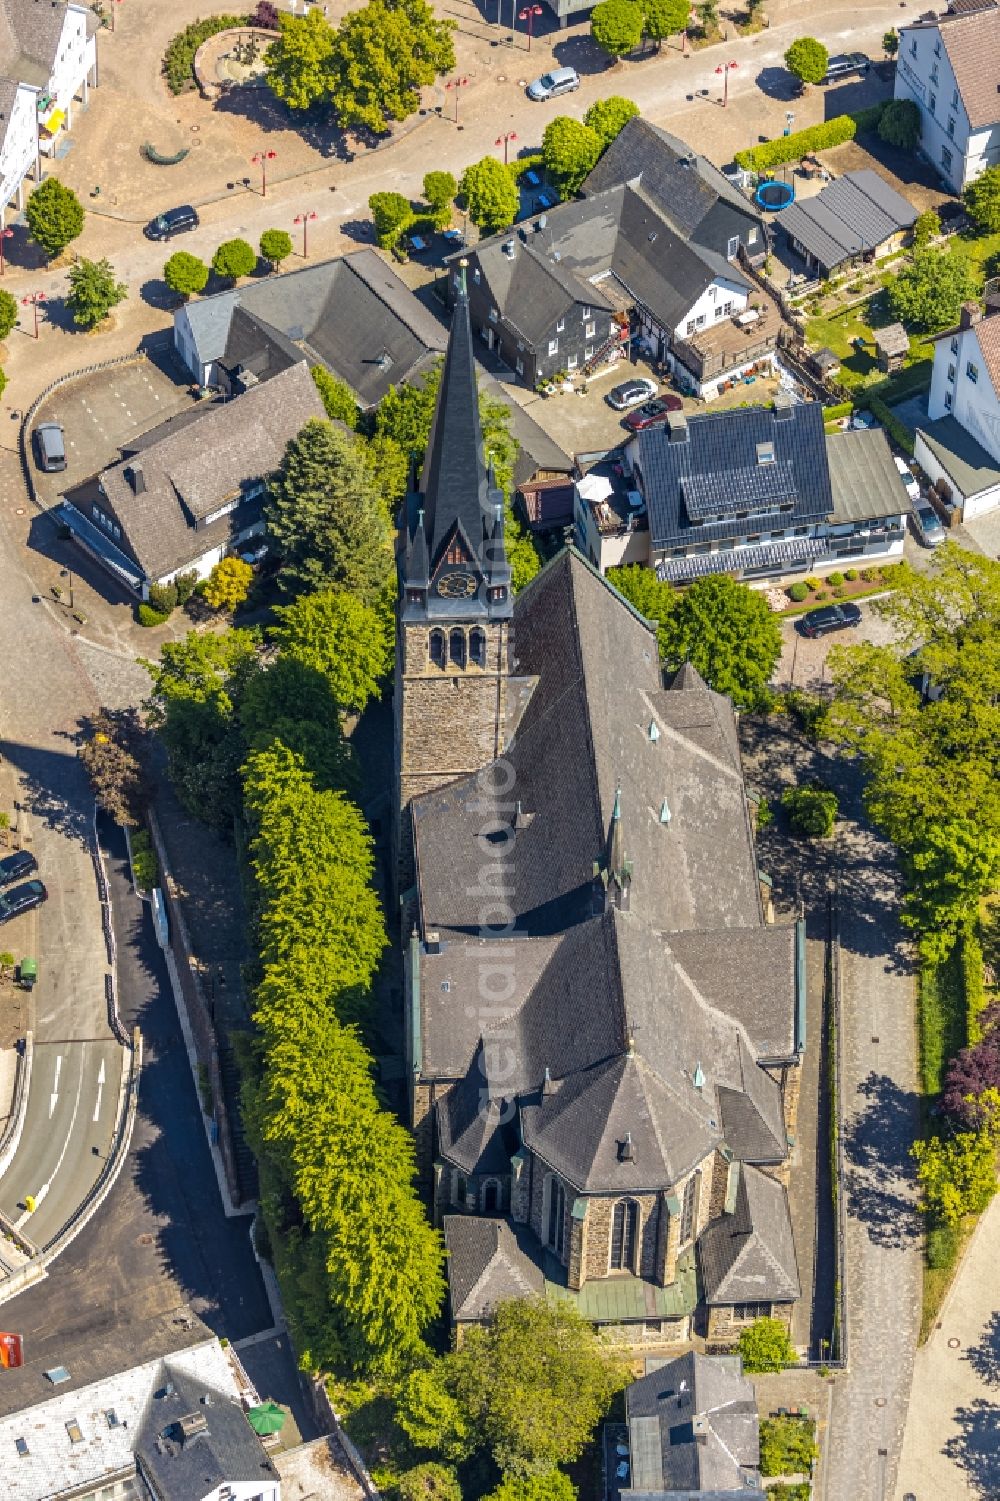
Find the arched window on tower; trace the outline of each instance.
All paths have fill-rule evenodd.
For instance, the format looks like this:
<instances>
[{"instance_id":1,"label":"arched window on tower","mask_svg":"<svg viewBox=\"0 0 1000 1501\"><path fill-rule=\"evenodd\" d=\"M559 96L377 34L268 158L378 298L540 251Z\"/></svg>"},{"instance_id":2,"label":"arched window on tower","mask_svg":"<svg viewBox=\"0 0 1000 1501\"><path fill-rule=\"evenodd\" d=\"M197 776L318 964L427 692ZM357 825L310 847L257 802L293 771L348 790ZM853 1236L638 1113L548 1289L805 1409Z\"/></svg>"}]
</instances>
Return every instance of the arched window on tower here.
<instances>
[{"instance_id":1,"label":"arched window on tower","mask_svg":"<svg viewBox=\"0 0 1000 1501\"><path fill-rule=\"evenodd\" d=\"M446 642L444 632L439 630L435 630L430 633L429 642L429 655L432 665L443 669L446 664Z\"/></svg>"},{"instance_id":2,"label":"arched window on tower","mask_svg":"<svg viewBox=\"0 0 1000 1501\"><path fill-rule=\"evenodd\" d=\"M482 1192L482 1213L487 1214L497 1214L500 1209L500 1185L497 1179L491 1178L485 1181Z\"/></svg>"},{"instance_id":3,"label":"arched window on tower","mask_svg":"<svg viewBox=\"0 0 1000 1501\"><path fill-rule=\"evenodd\" d=\"M481 669L486 667L486 633L479 628L474 628L470 634L469 642L470 662Z\"/></svg>"},{"instance_id":4,"label":"arched window on tower","mask_svg":"<svg viewBox=\"0 0 1000 1501\"><path fill-rule=\"evenodd\" d=\"M685 1186L682 1204L680 1232L679 1242L682 1247L693 1239L698 1196L699 1174L694 1172Z\"/></svg>"},{"instance_id":5,"label":"arched window on tower","mask_svg":"<svg viewBox=\"0 0 1000 1501\"><path fill-rule=\"evenodd\" d=\"M450 660L453 665L464 668L466 659L466 637L464 631L456 628L451 631L450 638Z\"/></svg>"},{"instance_id":6,"label":"arched window on tower","mask_svg":"<svg viewBox=\"0 0 1000 1501\"><path fill-rule=\"evenodd\" d=\"M613 1213L610 1264L611 1270L621 1270L634 1271L638 1225L638 1205L635 1200L627 1199L617 1202Z\"/></svg>"}]
</instances>

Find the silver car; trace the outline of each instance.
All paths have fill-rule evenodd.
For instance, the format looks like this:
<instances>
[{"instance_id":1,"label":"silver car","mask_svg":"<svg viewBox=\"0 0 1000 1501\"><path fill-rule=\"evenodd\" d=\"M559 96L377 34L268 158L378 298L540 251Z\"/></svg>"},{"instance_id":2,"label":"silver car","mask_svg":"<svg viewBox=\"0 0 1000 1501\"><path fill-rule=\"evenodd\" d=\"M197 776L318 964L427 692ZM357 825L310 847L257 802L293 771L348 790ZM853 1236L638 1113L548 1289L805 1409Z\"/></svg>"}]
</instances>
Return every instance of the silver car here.
<instances>
[{"instance_id":1,"label":"silver car","mask_svg":"<svg viewBox=\"0 0 1000 1501\"><path fill-rule=\"evenodd\" d=\"M922 502L914 505L911 514L911 522L916 535L924 547L933 548L942 544L946 539L945 530L936 514L930 506Z\"/></svg>"},{"instance_id":2,"label":"silver car","mask_svg":"<svg viewBox=\"0 0 1000 1501\"><path fill-rule=\"evenodd\" d=\"M531 83L527 89L528 97L534 101L543 101L577 91L580 86L580 77L573 67L562 67L545 74Z\"/></svg>"}]
</instances>

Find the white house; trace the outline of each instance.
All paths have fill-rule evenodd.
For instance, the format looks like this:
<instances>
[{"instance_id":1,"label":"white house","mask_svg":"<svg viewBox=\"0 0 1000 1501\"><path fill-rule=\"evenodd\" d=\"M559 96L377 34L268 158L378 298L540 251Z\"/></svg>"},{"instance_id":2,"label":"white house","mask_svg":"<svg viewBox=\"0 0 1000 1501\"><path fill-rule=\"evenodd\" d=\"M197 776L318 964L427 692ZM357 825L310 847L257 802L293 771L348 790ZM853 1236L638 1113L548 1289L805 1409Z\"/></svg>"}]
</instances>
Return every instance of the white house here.
<instances>
[{"instance_id":1,"label":"white house","mask_svg":"<svg viewBox=\"0 0 1000 1501\"><path fill-rule=\"evenodd\" d=\"M1000 299L989 297L985 314L976 302L964 305L958 327L940 334L936 339L931 387L928 400L928 424L917 430L914 454L944 502L955 506L966 521L1000 506Z\"/></svg>"},{"instance_id":2,"label":"white house","mask_svg":"<svg viewBox=\"0 0 1000 1501\"><path fill-rule=\"evenodd\" d=\"M60 0L0 0L0 218L15 195L19 212L24 208L24 178L41 179L40 156L54 154L62 131L72 128L73 105L78 96L86 105L90 86L97 83L96 16L85 6Z\"/></svg>"},{"instance_id":3,"label":"white house","mask_svg":"<svg viewBox=\"0 0 1000 1501\"><path fill-rule=\"evenodd\" d=\"M900 28L894 97L915 101L921 112L921 151L956 194L986 168L1000 161L1000 8L992 4L970 13L964 5L961 13L948 12Z\"/></svg>"}]
</instances>

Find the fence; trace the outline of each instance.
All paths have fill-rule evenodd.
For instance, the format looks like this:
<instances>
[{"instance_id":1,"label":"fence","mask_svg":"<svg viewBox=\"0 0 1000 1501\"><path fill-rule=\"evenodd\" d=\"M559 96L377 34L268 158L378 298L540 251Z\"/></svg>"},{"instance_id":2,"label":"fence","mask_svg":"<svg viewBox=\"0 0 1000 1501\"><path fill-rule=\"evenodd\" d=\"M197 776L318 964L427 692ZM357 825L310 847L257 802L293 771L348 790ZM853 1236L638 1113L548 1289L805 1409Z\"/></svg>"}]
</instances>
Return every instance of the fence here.
<instances>
[{"instance_id":1,"label":"fence","mask_svg":"<svg viewBox=\"0 0 1000 1501\"><path fill-rule=\"evenodd\" d=\"M842 1075L842 992L840 936L839 889L835 884L829 896L829 939L827 973L826 1016L828 1059L831 1173L834 1215L834 1314L831 1335L831 1365L846 1367L849 1359L848 1309L848 1271L846 1251L846 1215Z\"/></svg>"},{"instance_id":2,"label":"fence","mask_svg":"<svg viewBox=\"0 0 1000 1501\"><path fill-rule=\"evenodd\" d=\"M104 978L105 997L109 1027L117 1040L122 1046L129 1047L131 1039L120 1018L117 994L117 957L109 890L97 829L98 808L95 800L93 818L92 857L101 905L102 925L109 969Z\"/></svg>"}]
</instances>

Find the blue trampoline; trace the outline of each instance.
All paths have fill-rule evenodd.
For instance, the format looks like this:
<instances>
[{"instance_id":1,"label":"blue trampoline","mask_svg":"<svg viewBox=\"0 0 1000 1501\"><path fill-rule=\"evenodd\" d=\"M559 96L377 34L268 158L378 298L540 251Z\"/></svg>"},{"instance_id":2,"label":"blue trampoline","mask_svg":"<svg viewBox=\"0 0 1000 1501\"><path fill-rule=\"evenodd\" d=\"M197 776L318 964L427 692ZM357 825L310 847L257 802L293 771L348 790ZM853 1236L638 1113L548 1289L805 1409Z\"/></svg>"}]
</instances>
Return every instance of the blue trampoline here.
<instances>
[{"instance_id":1,"label":"blue trampoline","mask_svg":"<svg viewBox=\"0 0 1000 1501\"><path fill-rule=\"evenodd\" d=\"M756 203L764 210L778 212L789 206L795 199L795 190L793 184L777 180L769 180L759 184L755 194Z\"/></svg>"}]
</instances>

